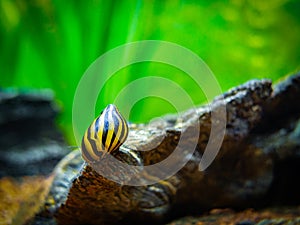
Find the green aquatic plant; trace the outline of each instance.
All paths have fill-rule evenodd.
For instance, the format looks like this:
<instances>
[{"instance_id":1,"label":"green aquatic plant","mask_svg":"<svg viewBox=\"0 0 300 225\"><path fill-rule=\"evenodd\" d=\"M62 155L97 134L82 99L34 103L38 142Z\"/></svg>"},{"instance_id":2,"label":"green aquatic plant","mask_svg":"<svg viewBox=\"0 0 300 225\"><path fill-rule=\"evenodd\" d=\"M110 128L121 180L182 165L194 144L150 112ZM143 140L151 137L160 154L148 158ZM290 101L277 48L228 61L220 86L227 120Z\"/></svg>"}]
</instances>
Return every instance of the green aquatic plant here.
<instances>
[{"instance_id":1,"label":"green aquatic plant","mask_svg":"<svg viewBox=\"0 0 300 225\"><path fill-rule=\"evenodd\" d=\"M153 39L173 42L190 49L202 58L212 70L224 91L231 87L253 78L270 78L275 80L299 68L300 52L300 20L298 14L300 7L300 2L296 0L272 0L268 1L240 0L224 1L220 0L210 1L184 1L174 0L160 1L156 0L148 1L109 1L99 0L77 1L72 4L66 1L52 0L36 0L32 1L20 0L2 0L0 4L0 53L1 87L49 88L53 89L57 100L62 107L63 112L58 122L72 144L73 140L71 117L73 97L78 83L84 72L95 59L107 51L123 44L135 41ZM163 76L176 82L189 93L195 104L199 104L205 100L205 96L201 94L201 89L181 71L170 66L158 63L138 63L125 68L117 72L106 84L99 96L97 106L100 109L112 102L124 85L137 78L149 75ZM136 122L146 121L153 117L175 111L174 107L163 100L149 97L138 102L132 110L130 120ZM167 90L156 90L160 92Z\"/></svg>"}]
</instances>

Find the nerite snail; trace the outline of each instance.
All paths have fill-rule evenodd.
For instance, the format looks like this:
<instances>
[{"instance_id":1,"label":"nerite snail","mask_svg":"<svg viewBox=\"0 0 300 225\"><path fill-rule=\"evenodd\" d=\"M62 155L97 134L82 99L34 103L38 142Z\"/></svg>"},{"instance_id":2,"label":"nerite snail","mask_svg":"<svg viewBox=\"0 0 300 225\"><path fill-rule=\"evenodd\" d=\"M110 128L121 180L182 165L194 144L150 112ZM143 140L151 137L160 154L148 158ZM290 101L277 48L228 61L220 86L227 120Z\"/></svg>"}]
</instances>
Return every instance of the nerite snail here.
<instances>
[{"instance_id":1,"label":"nerite snail","mask_svg":"<svg viewBox=\"0 0 300 225\"><path fill-rule=\"evenodd\" d=\"M113 104L109 104L100 114L93 122L86 131L84 135L82 140L81 147L82 155L85 161L89 163L94 163L100 161L108 153L110 154L118 149L125 141L128 135L128 126L126 121L115 106Z\"/></svg>"}]
</instances>

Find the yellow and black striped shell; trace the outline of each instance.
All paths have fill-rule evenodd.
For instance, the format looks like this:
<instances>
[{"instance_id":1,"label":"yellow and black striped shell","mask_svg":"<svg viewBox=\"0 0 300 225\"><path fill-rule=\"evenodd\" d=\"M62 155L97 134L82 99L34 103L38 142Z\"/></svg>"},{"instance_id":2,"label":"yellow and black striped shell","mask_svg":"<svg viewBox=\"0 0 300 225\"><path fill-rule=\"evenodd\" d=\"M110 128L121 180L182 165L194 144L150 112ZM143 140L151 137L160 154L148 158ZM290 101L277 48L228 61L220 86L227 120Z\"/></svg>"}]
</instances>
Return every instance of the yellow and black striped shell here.
<instances>
[{"instance_id":1,"label":"yellow and black striped shell","mask_svg":"<svg viewBox=\"0 0 300 225\"><path fill-rule=\"evenodd\" d=\"M82 155L85 161L89 163L93 163L97 162L103 158L107 153L111 153L119 148L125 141L128 135L128 126L126 121L123 117L118 110L115 105L109 104L93 122L86 131L84 135L82 140L81 147Z\"/></svg>"}]
</instances>

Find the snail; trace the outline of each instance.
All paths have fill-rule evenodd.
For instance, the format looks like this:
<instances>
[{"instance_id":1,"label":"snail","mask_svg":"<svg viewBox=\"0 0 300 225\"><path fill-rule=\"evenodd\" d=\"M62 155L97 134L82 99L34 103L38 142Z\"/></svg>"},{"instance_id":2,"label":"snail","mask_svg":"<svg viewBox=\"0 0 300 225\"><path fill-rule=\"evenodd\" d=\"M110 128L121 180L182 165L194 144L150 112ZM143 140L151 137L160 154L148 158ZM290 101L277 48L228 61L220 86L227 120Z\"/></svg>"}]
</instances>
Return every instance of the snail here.
<instances>
[{"instance_id":1,"label":"snail","mask_svg":"<svg viewBox=\"0 0 300 225\"><path fill-rule=\"evenodd\" d=\"M100 114L87 129L83 137L81 145L82 156L86 162L91 163L97 163L107 155L105 154L110 154L119 149L119 148L125 141L128 135L128 126L126 121L124 117L120 113L115 105L109 104Z\"/></svg>"}]
</instances>

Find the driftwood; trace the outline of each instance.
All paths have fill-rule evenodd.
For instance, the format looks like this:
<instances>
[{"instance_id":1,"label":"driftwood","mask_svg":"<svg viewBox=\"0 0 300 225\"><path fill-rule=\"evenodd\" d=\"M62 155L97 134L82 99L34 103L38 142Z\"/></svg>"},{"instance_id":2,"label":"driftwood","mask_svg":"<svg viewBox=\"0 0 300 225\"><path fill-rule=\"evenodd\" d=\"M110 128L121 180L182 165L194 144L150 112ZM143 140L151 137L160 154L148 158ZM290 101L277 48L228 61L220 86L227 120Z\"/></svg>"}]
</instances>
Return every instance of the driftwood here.
<instances>
[{"instance_id":1,"label":"driftwood","mask_svg":"<svg viewBox=\"0 0 300 225\"><path fill-rule=\"evenodd\" d=\"M182 152L193 142L197 142L196 151L191 155L182 155L190 158L187 164L174 175L162 181L155 178L155 173L143 175L155 181L151 184L142 186L126 185L126 171L117 164L101 164L99 169L110 172L123 178L123 185L108 179L98 173L81 159L80 151L75 151L69 154L57 167L55 171L56 175L44 209L40 214L43 218L54 216L58 224L132 224L140 222L145 223L159 223L200 210L207 210L217 207L231 207L235 208L258 207L273 203L299 203L300 198L297 191L300 186L296 173L299 168L300 156L300 73L280 83L272 90L271 80L253 80L230 90L221 97L217 97L210 105L198 107L196 111L189 110L178 117L172 116L166 116L163 120L155 121L150 124L131 125L131 130L127 142L113 156L119 160L130 165L145 166L160 162L172 154L181 136L186 135L181 144ZM210 166L203 171L199 170L199 164L207 144L212 126L211 119L212 112L219 112L221 106L220 102L223 97L226 104L226 130L220 151ZM200 123L200 134L193 137L193 128ZM282 180L290 182L286 186ZM293 187L288 186L292 183ZM146 149L151 151L142 151Z\"/></svg>"}]
</instances>

